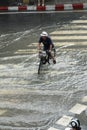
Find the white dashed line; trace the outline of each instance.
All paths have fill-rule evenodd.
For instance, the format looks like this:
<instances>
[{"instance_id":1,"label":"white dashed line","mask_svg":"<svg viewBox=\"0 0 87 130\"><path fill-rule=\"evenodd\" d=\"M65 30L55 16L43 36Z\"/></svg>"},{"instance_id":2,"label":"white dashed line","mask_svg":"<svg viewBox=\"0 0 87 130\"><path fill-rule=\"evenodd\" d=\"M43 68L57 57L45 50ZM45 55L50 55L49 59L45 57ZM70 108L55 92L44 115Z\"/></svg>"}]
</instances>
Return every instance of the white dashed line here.
<instances>
[{"instance_id":1,"label":"white dashed line","mask_svg":"<svg viewBox=\"0 0 87 130\"><path fill-rule=\"evenodd\" d=\"M76 30L65 30L61 31L55 31L51 33L51 35L54 34L54 35L61 34L61 35L64 34L83 34L87 33L87 30L80 31Z\"/></svg>"},{"instance_id":2,"label":"white dashed line","mask_svg":"<svg viewBox=\"0 0 87 130\"><path fill-rule=\"evenodd\" d=\"M51 127L47 130L60 130L55 128Z\"/></svg>"},{"instance_id":3,"label":"white dashed line","mask_svg":"<svg viewBox=\"0 0 87 130\"><path fill-rule=\"evenodd\" d=\"M75 20L70 23L87 23L87 20Z\"/></svg>"},{"instance_id":4,"label":"white dashed line","mask_svg":"<svg viewBox=\"0 0 87 130\"><path fill-rule=\"evenodd\" d=\"M64 115L64 116L57 121L56 124L64 126L67 126L68 125L70 121L73 117Z\"/></svg>"},{"instance_id":5,"label":"white dashed line","mask_svg":"<svg viewBox=\"0 0 87 130\"><path fill-rule=\"evenodd\" d=\"M8 111L6 110L0 110L0 116L4 114L4 113Z\"/></svg>"},{"instance_id":6,"label":"white dashed line","mask_svg":"<svg viewBox=\"0 0 87 130\"><path fill-rule=\"evenodd\" d=\"M83 96L82 102L87 102L87 96L85 96L84 98Z\"/></svg>"},{"instance_id":7,"label":"white dashed line","mask_svg":"<svg viewBox=\"0 0 87 130\"><path fill-rule=\"evenodd\" d=\"M79 114L83 112L85 109L86 111L87 106L82 104L78 104L78 103L68 111L76 114Z\"/></svg>"},{"instance_id":8,"label":"white dashed line","mask_svg":"<svg viewBox=\"0 0 87 130\"><path fill-rule=\"evenodd\" d=\"M54 36L50 37L53 39L51 40L65 40L63 39L72 40L70 39L76 40L81 39L79 40L83 39L81 40L87 39L87 36L81 36L83 37L79 36L73 36L75 35L71 36Z\"/></svg>"}]
</instances>

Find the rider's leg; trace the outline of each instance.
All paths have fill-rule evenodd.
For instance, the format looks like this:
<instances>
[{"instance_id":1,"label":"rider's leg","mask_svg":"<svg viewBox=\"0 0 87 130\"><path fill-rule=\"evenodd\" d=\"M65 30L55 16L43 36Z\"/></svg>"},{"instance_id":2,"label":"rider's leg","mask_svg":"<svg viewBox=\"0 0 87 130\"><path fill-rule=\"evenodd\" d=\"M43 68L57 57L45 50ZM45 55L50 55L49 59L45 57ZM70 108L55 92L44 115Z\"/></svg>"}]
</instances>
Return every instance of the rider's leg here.
<instances>
[{"instance_id":1,"label":"rider's leg","mask_svg":"<svg viewBox=\"0 0 87 130\"><path fill-rule=\"evenodd\" d=\"M55 54L53 57L53 54L50 52L49 51L49 56L53 59L53 63L56 64Z\"/></svg>"},{"instance_id":2,"label":"rider's leg","mask_svg":"<svg viewBox=\"0 0 87 130\"><path fill-rule=\"evenodd\" d=\"M55 60L56 53L56 49L55 48L52 49L54 54L53 58L54 56L53 63L56 64L56 58Z\"/></svg>"}]
</instances>

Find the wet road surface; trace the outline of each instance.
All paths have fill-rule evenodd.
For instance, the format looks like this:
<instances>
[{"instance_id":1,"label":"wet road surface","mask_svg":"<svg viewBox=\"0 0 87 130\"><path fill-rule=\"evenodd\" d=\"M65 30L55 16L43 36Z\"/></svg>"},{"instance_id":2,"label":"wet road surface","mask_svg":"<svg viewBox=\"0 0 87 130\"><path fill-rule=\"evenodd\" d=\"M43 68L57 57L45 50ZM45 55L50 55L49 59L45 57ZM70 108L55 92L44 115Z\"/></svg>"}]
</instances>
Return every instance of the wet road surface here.
<instances>
[{"instance_id":1,"label":"wet road surface","mask_svg":"<svg viewBox=\"0 0 87 130\"><path fill-rule=\"evenodd\" d=\"M46 13L30 14L26 13L14 14L0 14L0 130L47 130L51 126L55 124L56 120L58 120L61 116L65 115L70 114L68 110L74 105L78 102L82 104L82 98L87 95L87 42L86 44L87 39L86 35L87 35L87 12L66 12L68 13L62 12L64 13ZM38 64L39 61L38 57L37 44L39 38L39 34L43 31L41 30L46 30L50 35L55 43L57 54L56 59L58 64L53 65L52 62L50 66L48 65L44 66L42 71L40 75L37 74ZM86 112L79 115L73 114L74 117L78 117L81 121L82 128L85 130L87 129L87 112ZM83 104L87 105L87 101Z\"/></svg>"}]
</instances>

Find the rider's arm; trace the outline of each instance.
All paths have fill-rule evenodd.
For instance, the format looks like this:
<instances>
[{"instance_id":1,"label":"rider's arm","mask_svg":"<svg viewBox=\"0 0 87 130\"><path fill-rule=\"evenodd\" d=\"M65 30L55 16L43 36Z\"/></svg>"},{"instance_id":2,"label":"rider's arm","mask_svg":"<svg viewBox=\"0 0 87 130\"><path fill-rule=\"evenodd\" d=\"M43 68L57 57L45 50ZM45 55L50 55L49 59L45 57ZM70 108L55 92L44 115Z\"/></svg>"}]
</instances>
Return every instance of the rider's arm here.
<instances>
[{"instance_id":1,"label":"rider's arm","mask_svg":"<svg viewBox=\"0 0 87 130\"><path fill-rule=\"evenodd\" d=\"M38 43L38 50L41 50L41 43L42 41L41 36Z\"/></svg>"},{"instance_id":2,"label":"rider's arm","mask_svg":"<svg viewBox=\"0 0 87 130\"><path fill-rule=\"evenodd\" d=\"M53 42L52 42L51 38L47 39L49 40L50 46L49 50L51 51L53 46Z\"/></svg>"},{"instance_id":3,"label":"rider's arm","mask_svg":"<svg viewBox=\"0 0 87 130\"><path fill-rule=\"evenodd\" d=\"M52 44L50 44L50 52L52 49Z\"/></svg>"},{"instance_id":4,"label":"rider's arm","mask_svg":"<svg viewBox=\"0 0 87 130\"><path fill-rule=\"evenodd\" d=\"M41 43L38 43L38 50L41 50Z\"/></svg>"}]
</instances>

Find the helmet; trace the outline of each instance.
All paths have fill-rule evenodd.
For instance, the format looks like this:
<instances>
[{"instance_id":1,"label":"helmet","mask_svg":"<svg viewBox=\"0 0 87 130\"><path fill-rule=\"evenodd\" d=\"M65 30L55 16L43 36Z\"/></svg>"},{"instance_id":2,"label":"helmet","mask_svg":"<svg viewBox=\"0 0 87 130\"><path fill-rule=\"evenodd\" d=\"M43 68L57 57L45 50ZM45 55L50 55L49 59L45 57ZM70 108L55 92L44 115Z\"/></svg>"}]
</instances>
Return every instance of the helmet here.
<instances>
[{"instance_id":1,"label":"helmet","mask_svg":"<svg viewBox=\"0 0 87 130\"><path fill-rule=\"evenodd\" d=\"M44 31L39 35L44 36L48 36L48 33Z\"/></svg>"},{"instance_id":2,"label":"helmet","mask_svg":"<svg viewBox=\"0 0 87 130\"><path fill-rule=\"evenodd\" d=\"M80 121L77 119L72 119L70 123L69 124L71 128L80 128Z\"/></svg>"}]
</instances>

